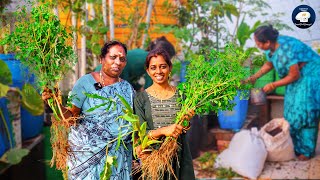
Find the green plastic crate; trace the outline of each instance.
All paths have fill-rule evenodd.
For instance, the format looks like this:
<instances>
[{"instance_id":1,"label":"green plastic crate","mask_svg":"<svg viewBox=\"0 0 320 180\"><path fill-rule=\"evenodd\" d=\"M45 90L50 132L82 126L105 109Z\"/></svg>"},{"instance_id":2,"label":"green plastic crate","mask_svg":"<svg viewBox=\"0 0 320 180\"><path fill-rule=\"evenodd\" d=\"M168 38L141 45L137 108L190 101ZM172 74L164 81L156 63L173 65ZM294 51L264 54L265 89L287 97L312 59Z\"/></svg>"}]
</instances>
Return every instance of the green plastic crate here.
<instances>
[{"instance_id":1,"label":"green plastic crate","mask_svg":"<svg viewBox=\"0 0 320 180\"><path fill-rule=\"evenodd\" d=\"M277 87L274 92L276 93L274 94L280 95L284 95L285 93L285 86L280 86L282 87ZM280 80L280 78L276 72L276 74L275 81Z\"/></svg>"},{"instance_id":2,"label":"green plastic crate","mask_svg":"<svg viewBox=\"0 0 320 180\"><path fill-rule=\"evenodd\" d=\"M272 68L272 70L266 74L262 76L258 79L256 81L254 85L255 88L263 88L266 84L274 82L275 78L275 72ZM253 67L253 74L257 72L261 67Z\"/></svg>"}]
</instances>

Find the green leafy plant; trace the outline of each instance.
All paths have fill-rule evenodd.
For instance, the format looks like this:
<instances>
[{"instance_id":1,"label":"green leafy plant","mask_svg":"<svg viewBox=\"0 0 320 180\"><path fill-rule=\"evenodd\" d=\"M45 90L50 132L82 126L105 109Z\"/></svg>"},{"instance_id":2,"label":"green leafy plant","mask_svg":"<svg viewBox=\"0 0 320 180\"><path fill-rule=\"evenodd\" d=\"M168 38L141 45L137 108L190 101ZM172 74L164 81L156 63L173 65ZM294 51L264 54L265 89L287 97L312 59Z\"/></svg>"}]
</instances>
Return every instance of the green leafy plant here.
<instances>
[{"instance_id":1,"label":"green leafy plant","mask_svg":"<svg viewBox=\"0 0 320 180\"><path fill-rule=\"evenodd\" d=\"M4 61L0 59L0 65L1 69L0 76L0 98L7 97L9 101L17 101L18 105L21 103L24 108L33 115L41 115L44 111L44 105L39 94L33 86L29 84L24 85L21 90L17 88L12 88L8 85L12 85L12 75L8 66ZM11 138L9 131L9 127L7 123L8 122L5 118L3 114L3 110L0 108L0 115L1 121L4 125L10 146L10 148L1 158L2 160L11 164L18 164L22 159L25 156L29 153L29 149L19 148L14 148L13 146L14 142ZM20 96L22 97L16 97L12 98L7 96L9 91L14 91L16 95Z\"/></svg>"},{"instance_id":2,"label":"green leafy plant","mask_svg":"<svg viewBox=\"0 0 320 180\"><path fill-rule=\"evenodd\" d=\"M263 54L258 54L254 56L253 55L252 61L252 65L257 67L261 67L267 60L265 55Z\"/></svg>"},{"instance_id":3,"label":"green leafy plant","mask_svg":"<svg viewBox=\"0 0 320 180\"><path fill-rule=\"evenodd\" d=\"M207 54L210 56L194 55L187 69L186 82L179 84L178 88L181 98L178 99L178 103L181 105L181 109L177 114L175 121L175 123L185 126L189 123L182 117L192 110L193 110L198 114L202 114L211 111L217 112L219 110L224 110L233 108L234 104L230 104L230 102L237 94L239 90L248 90L252 85L242 84L241 81L250 75L250 70L242 66L242 63L248 58L249 54L240 50L236 49L234 45L230 44L225 47L224 52L220 52L213 50ZM162 143L160 149L154 149L151 154L146 158L153 159L161 159L167 161L161 162L156 161L158 164L150 164L148 160L142 162L142 173L151 166L153 166L166 169L171 163L172 158L176 152L178 146L176 141L170 137L166 137L165 141L150 140L147 135L146 130L146 123L140 124L138 116L134 114L132 109L128 102L122 97L118 95L118 97L124 106L123 111L124 114L118 117L129 121L132 125L132 140L134 143L134 147L141 145L142 150L148 148L150 145ZM104 169L104 174L108 174L106 169ZM104 168L110 167L107 163ZM93 98L101 98L103 97L98 97L90 96ZM167 152L167 149L169 153L162 153L162 151ZM119 136L116 141L120 141ZM155 156L160 156L165 156L160 158ZM148 175L143 175L144 177L148 177ZM99 104L96 108L101 107ZM209 56L209 59L204 58ZM161 171L159 175L161 178Z\"/></svg>"},{"instance_id":4,"label":"green leafy plant","mask_svg":"<svg viewBox=\"0 0 320 180\"><path fill-rule=\"evenodd\" d=\"M234 104L229 103L237 94L239 90L248 90L252 85L242 84L241 81L250 75L250 69L243 67L242 63L248 58L248 54L236 49L234 45L230 44L225 47L224 52L220 52L213 50L207 56L201 55L194 55L188 66L186 77L187 81L178 85L180 97L177 102L181 105L181 109L177 114L177 118L173 121L177 124L185 126L189 125L188 120L184 120L184 115L188 114L192 109L197 114L202 114L211 111L217 112L219 110L224 110L233 108ZM153 142L156 143L161 143L161 147L158 149L154 149L149 156L141 159L142 163L142 177L150 177L158 179L162 177L164 170L173 173L170 169L172 160L178 148L176 140L171 137L167 137L163 142ZM148 142L152 143L144 132L143 123L140 128L134 128L140 130L141 129L142 133L138 134L140 142L142 142L142 150L148 146ZM124 112L130 114L130 118L123 118L126 116L122 116L122 118L131 120L132 122L139 123L137 116L133 114L133 112L127 103L125 111ZM155 172L152 171L153 167L157 167ZM154 161L154 159L162 161ZM209 59L204 58L209 56ZM242 97L247 94L243 94ZM137 139L133 137L134 140Z\"/></svg>"},{"instance_id":5,"label":"green leafy plant","mask_svg":"<svg viewBox=\"0 0 320 180\"><path fill-rule=\"evenodd\" d=\"M27 11L26 7L22 7L15 15L17 22L15 25L15 30L13 33L9 34L2 40L1 44L7 44L10 51L15 53L16 58L20 60L26 67L30 67L30 71L35 74L38 79L41 88L48 87L53 90L53 89L56 84L63 76L74 64L76 60L71 44L71 36L60 22L57 16L55 16L47 4L42 4L38 6L34 5L30 15Z\"/></svg>"},{"instance_id":6,"label":"green leafy plant","mask_svg":"<svg viewBox=\"0 0 320 180\"><path fill-rule=\"evenodd\" d=\"M5 97L7 94L9 90L16 91L21 97L19 104L21 101L22 106L29 112L33 115L38 116L36 115L41 115L44 111L44 105L39 94L35 88L30 84L28 83L24 84L21 90L18 88L10 88L10 85L12 85L12 75L9 68L6 63L2 60L0 59L1 72L0 75L1 78L0 83L0 97Z\"/></svg>"},{"instance_id":7,"label":"green leafy plant","mask_svg":"<svg viewBox=\"0 0 320 180\"><path fill-rule=\"evenodd\" d=\"M197 157L197 161L199 161L201 169L204 170L213 170L215 159L216 161L217 154L215 153L209 152L205 152L203 155L198 158Z\"/></svg>"},{"instance_id":8,"label":"green leafy plant","mask_svg":"<svg viewBox=\"0 0 320 180\"><path fill-rule=\"evenodd\" d=\"M117 164L116 157L110 156L108 154L108 145L117 142L116 148L120 148L121 142L125 146L122 138L127 135L131 133L134 148L141 145L143 149L148 147L153 144L160 143L163 141L149 140L146 130L146 123L140 124L139 117L133 113L133 110L128 102L120 94L116 94L120 100L124 107L122 110L123 111L123 115L117 117L117 120L121 118L129 122L130 131L125 134L121 134L121 129L120 127L118 137L108 142L107 141L106 150L106 160L103 171L100 174L100 179L105 180L110 179L111 173L111 168ZM85 93L88 98L100 99L106 101L105 103L99 104L86 111L91 112L101 107L106 107L105 111L109 111L111 107L116 108L116 101L113 99L108 97L104 97L97 94L93 94ZM135 151L134 156L136 157Z\"/></svg>"},{"instance_id":9,"label":"green leafy plant","mask_svg":"<svg viewBox=\"0 0 320 180\"><path fill-rule=\"evenodd\" d=\"M0 158L4 160L4 162L7 162L14 165L19 164L21 162L22 158L29 154L29 150L24 148L13 148L11 149L4 154L4 155Z\"/></svg>"},{"instance_id":10,"label":"green leafy plant","mask_svg":"<svg viewBox=\"0 0 320 180\"><path fill-rule=\"evenodd\" d=\"M217 177L217 178L222 179L230 179L234 177L240 177L239 175L230 168L218 168L215 170Z\"/></svg>"},{"instance_id":11,"label":"green leafy plant","mask_svg":"<svg viewBox=\"0 0 320 180\"><path fill-rule=\"evenodd\" d=\"M157 25L156 32L169 33L173 33L178 40L180 44L185 57L185 59L191 59L190 55L194 53L199 54L207 53L207 49L219 49L222 42L221 40L226 40L226 35L228 35L227 29L224 25L225 20L224 18L228 19L232 22L231 16L239 16L239 13L236 7L232 4L227 2L217 1L204 0L200 1L192 0L182 4L174 13L178 16L179 20L177 25L168 26L162 25ZM196 50L192 50L193 45L197 47ZM200 36L202 38L197 38Z\"/></svg>"},{"instance_id":12,"label":"green leafy plant","mask_svg":"<svg viewBox=\"0 0 320 180\"><path fill-rule=\"evenodd\" d=\"M115 159L117 158L112 156L107 156L106 158L106 162L103 170L100 174L100 179L103 180L109 180L111 176L112 172L112 166L116 166L116 164L117 164Z\"/></svg>"},{"instance_id":13,"label":"green leafy plant","mask_svg":"<svg viewBox=\"0 0 320 180\"><path fill-rule=\"evenodd\" d=\"M65 119L62 111L61 110L61 97L58 85L59 82L70 69L72 68L76 61L76 57L72 47L72 36L61 23L58 17L53 13L49 3L40 3L38 4L31 4L31 10L30 14L25 6L21 7L15 14L14 17L17 21L14 25L14 31L10 34L6 34L3 40L1 40L0 44L8 46L9 51L14 52L16 59L20 60L22 64L26 66L37 78L41 90L45 89L52 93L52 98L48 99L47 102L51 109L53 110L54 118L52 118L51 133L51 142L53 150L53 157L51 161L51 166L55 163L57 168L66 172L67 168L66 166L67 150L68 143L67 142L69 127L75 122L74 119Z\"/></svg>"},{"instance_id":14,"label":"green leafy plant","mask_svg":"<svg viewBox=\"0 0 320 180\"><path fill-rule=\"evenodd\" d=\"M221 168L223 167L218 168L214 168L214 165L216 161L217 155L217 153L211 152L205 152L203 155L196 159L197 163L198 161L201 169L201 170L206 171L208 171L214 173L218 179L230 179L236 177L240 177L240 175L239 175L230 168Z\"/></svg>"},{"instance_id":15,"label":"green leafy plant","mask_svg":"<svg viewBox=\"0 0 320 180\"><path fill-rule=\"evenodd\" d=\"M155 140L151 140L148 138L146 129L147 125L146 122L145 122L140 125L139 117L138 116L134 114L133 110L130 105L122 96L118 95L117 95L120 100L125 107L123 110L123 115L118 117L118 118L122 118L130 122L132 126L132 142L134 142L134 148L140 145L142 149L145 149L153 144L162 143L162 141ZM134 155L136 158L135 150L134 152L133 151Z\"/></svg>"},{"instance_id":16,"label":"green leafy plant","mask_svg":"<svg viewBox=\"0 0 320 180\"><path fill-rule=\"evenodd\" d=\"M242 63L247 59L249 54L236 49L234 45L230 44L225 46L224 52L219 52L213 49L208 55L209 59L205 59L205 56L199 55L194 56L187 68L186 82L178 84L179 91L181 98L177 99L181 105L181 111L179 111L175 122L181 125L181 117L186 114L192 109L197 114L203 114L211 111L216 112L220 110L230 110L235 105L229 102L237 95L237 91L249 89L252 86L243 84L240 81L250 76L250 70L242 66Z\"/></svg>"}]
</instances>

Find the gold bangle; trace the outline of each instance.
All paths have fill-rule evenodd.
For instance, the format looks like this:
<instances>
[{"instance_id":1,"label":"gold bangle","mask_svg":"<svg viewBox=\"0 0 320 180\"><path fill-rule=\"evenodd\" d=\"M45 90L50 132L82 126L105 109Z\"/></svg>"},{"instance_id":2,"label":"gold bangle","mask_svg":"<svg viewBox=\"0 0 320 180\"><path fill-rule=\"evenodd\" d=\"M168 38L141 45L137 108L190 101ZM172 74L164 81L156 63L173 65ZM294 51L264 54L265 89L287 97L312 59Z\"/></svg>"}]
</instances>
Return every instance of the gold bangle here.
<instances>
[{"instance_id":1,"label":"gold bangle","mask_svg":"<svg viewBox=\"0 0 320 180\"><path fill-rule=\"evenodd\" d=\"M184 131L186 131L190 129L191 127L190 123L188 126L183 128Z\"/></svg>"},{"instance_id":2,"label":"gold bangle","mask_svg":"<svg viewBox=\"0 0 320 180\"><path fill-rule=\"evenodd\" d=\"M254 76L250 76L249 79L251 81L256 81L257 78L253 75Z\"/></svg>"},{"instance_id":3,"label":"gold bangle","mask_svg":"<svg viewBox=\"0 0 320 180\"><path fill-rule=\"evenodd\" d=\"M148 133L149 138L152 140L156 140L158 138L156 138L152 135L152 131L154 130L150 130Z\"/></svg>"},{"instance_id":4,"label":"gold bangle","mask_svg":"<svg viewBox=\"0 0 320 180\"><path fill-rule=\"evenodd\" d=\"M270 83L272 89L275 89L275 87L273 83Z\"/></svg>"}]
</instances>

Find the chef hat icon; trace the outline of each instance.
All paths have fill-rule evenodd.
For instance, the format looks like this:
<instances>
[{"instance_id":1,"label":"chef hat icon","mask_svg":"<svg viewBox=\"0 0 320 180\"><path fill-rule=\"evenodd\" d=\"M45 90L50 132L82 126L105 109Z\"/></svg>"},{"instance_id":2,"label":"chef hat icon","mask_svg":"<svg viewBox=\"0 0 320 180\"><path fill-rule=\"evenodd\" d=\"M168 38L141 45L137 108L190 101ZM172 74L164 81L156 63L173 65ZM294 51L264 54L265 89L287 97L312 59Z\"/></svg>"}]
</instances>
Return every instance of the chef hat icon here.
<instances>
[{"instance_id":1,"label":"chef hat icon","mask_svg":"<svg viewBox=\"0 0 320 180\"><path fill-rule=\"evenodd\" d=\"M310 13L308 12L300 12L296 15L295 19L300 21L301 22L308 22L308 20L310 17Z\"/></svg>"}]
</instances>

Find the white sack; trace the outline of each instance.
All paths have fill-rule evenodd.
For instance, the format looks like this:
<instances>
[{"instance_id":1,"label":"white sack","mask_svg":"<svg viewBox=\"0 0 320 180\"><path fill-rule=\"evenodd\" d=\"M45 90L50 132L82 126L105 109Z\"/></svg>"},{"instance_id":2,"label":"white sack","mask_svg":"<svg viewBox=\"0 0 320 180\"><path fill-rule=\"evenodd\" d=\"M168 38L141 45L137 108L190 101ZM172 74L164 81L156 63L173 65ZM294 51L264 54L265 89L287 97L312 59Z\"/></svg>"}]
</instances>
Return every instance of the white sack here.
<instances>
[{"instance_id":1,"label":"white sack","mask_svg":"<svg viewBox=\"0 0 320 180\"><path fill-rule=\"evenodd\" d=\"M215 168L221 167L228 168L232 168L236 172L241 175L247 177L251 179L255 179L259 176L263 169L265 161L267 157L267 152L263 140L259 136L259 134L256 128L252 128L252 131L246 130L242 130L234 135L230 143L228 148L226 149L220 154L218 156L215 163Z\"/></svg>"},{"instance_id":2,"label":"white sack","mask_svg":"<svg viewBox=\"0 0 320 180\"><path fill-rule=\"evenodd\" d=\"M267 161L287 161L291 160L295 158L294 148L292 140L290 134L290 130L289 132L290 127L289 123L283 118L277 118L272 120L263 126L260 131L260 134L266 146L268 152ZM268 133L269 132L277 128L277 127L281 127L282 131L274 136L273 136Z\"/></svg>"}]
</instances>

